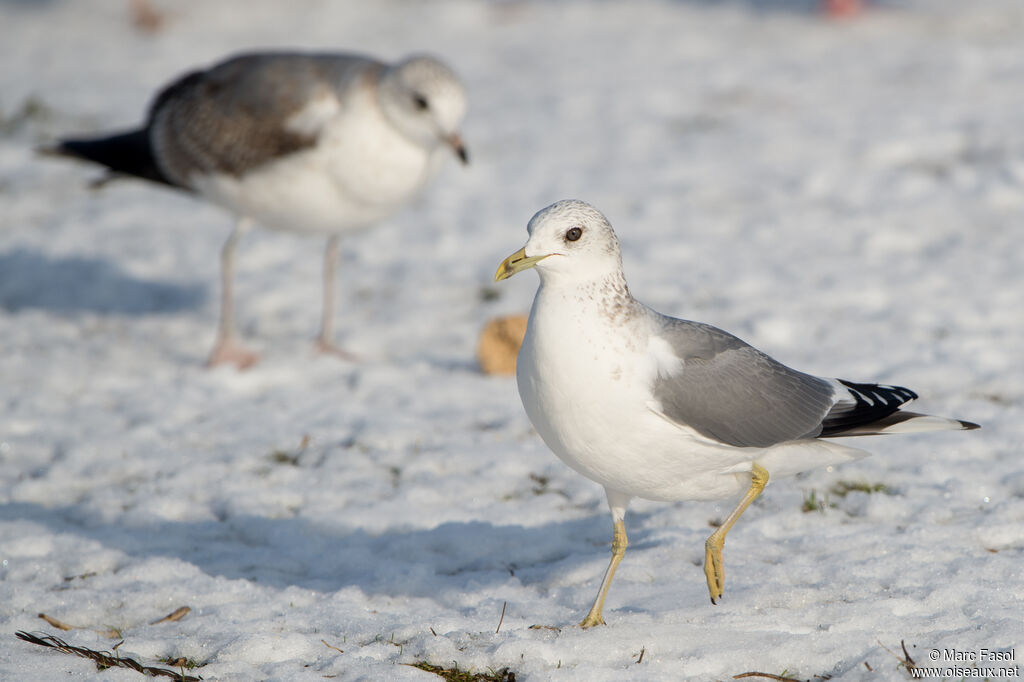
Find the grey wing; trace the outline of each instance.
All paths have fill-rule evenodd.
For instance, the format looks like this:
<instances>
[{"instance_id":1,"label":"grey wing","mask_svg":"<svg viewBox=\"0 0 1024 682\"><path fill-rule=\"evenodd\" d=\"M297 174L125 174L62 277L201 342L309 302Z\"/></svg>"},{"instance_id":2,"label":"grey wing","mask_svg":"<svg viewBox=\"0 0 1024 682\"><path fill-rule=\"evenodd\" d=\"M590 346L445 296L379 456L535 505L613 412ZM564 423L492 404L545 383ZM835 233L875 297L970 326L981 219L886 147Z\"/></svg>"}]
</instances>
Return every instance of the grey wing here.
<instances>
[{"instance_id":1,"label":"grey wing","mask_svg":"<svg viewBox=\"0 0 1024 682\"><path fill-rule=\"evenodd\" d=\"M149 131L158 162L166 174L182 184L187 184L190 175L218 172L237 176L268 162L317 144L317 131L288 125L289 120L317 98L338 96L345 87L356 87L360 79L375 75L383 65L360 56L275 53L238 55L207 70L192 72L175 81L158 94L150 108Z\"/></svg>"},{"instance_id":2,"label":"grey wing","mask_svg":"<svg viewBox=\"0 0 1024 682\"><path fill-rule=\"evenodd\" d=\"M709 325L664 317L664 327L659 335L667 341L683 364L681 370L669 376L658 376L653 386L654 397L660 402L662 413L671 420L691 427L703 435L726 444L739 447L766 447L785 441L818 436L822 429L822 422L836 401L836 386L829 381L790 369L732 335Z\"/></svg>"}]
</instances>

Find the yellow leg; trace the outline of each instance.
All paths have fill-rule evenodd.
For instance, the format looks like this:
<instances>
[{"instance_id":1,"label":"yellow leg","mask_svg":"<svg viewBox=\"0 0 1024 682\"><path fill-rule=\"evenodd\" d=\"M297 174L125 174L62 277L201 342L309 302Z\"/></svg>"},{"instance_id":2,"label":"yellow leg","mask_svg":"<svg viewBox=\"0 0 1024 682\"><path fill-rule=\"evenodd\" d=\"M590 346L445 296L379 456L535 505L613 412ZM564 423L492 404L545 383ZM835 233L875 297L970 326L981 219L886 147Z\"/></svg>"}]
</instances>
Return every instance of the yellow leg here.
<instances>
[{"instance_id":1,"label":"yellow leg","mask_svg":"<svg viewBox=\"0 0 1024 682\"><path fill-rule=\"evenodd\" d=\"M723 594L724 576L724 569L722 563L722 551L726 535L741 515L754 500L759 496L767 484L769 479L768 471L755 462L752 467L750 488L736 507L715 532L706 540L706 555L704 569L711 600L714 605Z\"/></svg>"},{"instance_id":2,"label":"yellow leg","mask_svg":"<svg viewBox=\"0 0 1024 682\"><path fill-rule=\"evenodd\" d=\"M628 543L624 521L620 519L614 522L614 533L612 547L612 556L594 604L587 615L580 624L580 628L587 628L598 625L605 625L602 615L603 605L616 570L624 555Z\"/></svg>"}]
</instances>

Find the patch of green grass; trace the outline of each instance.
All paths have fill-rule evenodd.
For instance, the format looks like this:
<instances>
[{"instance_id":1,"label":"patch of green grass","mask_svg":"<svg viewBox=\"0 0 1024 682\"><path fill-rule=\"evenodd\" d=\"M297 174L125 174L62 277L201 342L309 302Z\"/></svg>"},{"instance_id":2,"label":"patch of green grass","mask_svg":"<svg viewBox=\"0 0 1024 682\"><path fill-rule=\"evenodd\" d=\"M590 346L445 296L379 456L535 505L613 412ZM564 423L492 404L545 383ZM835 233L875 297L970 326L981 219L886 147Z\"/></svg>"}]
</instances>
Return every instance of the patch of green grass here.
<instances>
[{"instance_id":1,"label":"patch of green grass","mask_svg":"<svg viewBox=\"0 0 1024 682\"><path fill-rule=\"evenodd\" d=\"M896 490L882 483L871 484L861 481L845 481L841 480L832 485L826 493L821 496L813 489L805 493L801 509L805 513L816 511L824 513L826 509L838 507L831 499L835 498L845 498L850 492L861 492L867 494L897 495Z\"/></svg>"},{"instance_id":2,"label":"patch of green grass","mask_svg":"<svg viewBox=\"0 0 1024 682\"><path fill-rule=\"evenodd\" d=\"M895 490L882 483L870 484L863 482L839 481L830 488L830 494L840 497L844 497L851 492L863 492L869 494L881 493L887 495L895 495Z\"/></svg>"},{"instance_id":3,"label":"patch of green grass","mask_svg":"<svg viewBox=\"0 0 1024 682\"><path fill-rule=\"evenodd\" d=\"M277 464L281 464L293 466L299 466L299 454L291 453L280 450L275 450L271 453L270 457L273 462Z\"/></svg>"},{"instance_id":4,"label":"patch of green grass","mask_svg":"<svg viewBox=\"0 0 1024 682\"><path fill-rule=\"evenodd\" d=\"M53 110L48 103L36 95L29 95L14 112L9 115L0 112L0 134L9 134L32 122L45 122L53 118Z\"/></svg>"},{"instance_id":5,"label":"patch of green grass","mask_svg":"<svg viewBox=\"0 0 1024 682\"><path fill-rule=\"evenodd\" d=\"M835 504L831 502L827 493L821 498L819 498L816 490L812 489L809 492L805 493L801 510L805 513L816 512L824 513L827 508L835 508Z\"/></svg>"},{"instance_id":6,"label":"patch of green grass","mask_svg":"<svg viewBox=\"0 0 1024 682\"><path fill-rule=\"evenodd\" d=\"M184 657L174 657L168 656L163 658L158 659L160 662L174 667L188 670L192 670L199 667L201 667L205 664L200 663L193 659Z\"/></svg>"},{"instance_id":7,"label":"patch of green grass","mask_svg":"<svg viewBox=\"0 0 1024 682\"><path fill-rule=\"evenodd\" d=\"M496 671L490 670L484 673L475 673L471 671L461 670L455 662L453 668L445 668L424 662L420 662L407 665L437 675L447 682L516 682L516 674L505 668Z\"/></svg>"},{"instance_id":8,"label":"patch of green grass","mask_svg":"<svg viewBox=\"0 0 1024 682\"><path fill-rule=\"evenodd\" d=\"M270 453L269 457L273 463L292 466L299 466L301 457L308 449L312 441L311 437L307 434L302 436L298 446L293 450L289 450L276 448Z\"/></svg>"}]
</instances>

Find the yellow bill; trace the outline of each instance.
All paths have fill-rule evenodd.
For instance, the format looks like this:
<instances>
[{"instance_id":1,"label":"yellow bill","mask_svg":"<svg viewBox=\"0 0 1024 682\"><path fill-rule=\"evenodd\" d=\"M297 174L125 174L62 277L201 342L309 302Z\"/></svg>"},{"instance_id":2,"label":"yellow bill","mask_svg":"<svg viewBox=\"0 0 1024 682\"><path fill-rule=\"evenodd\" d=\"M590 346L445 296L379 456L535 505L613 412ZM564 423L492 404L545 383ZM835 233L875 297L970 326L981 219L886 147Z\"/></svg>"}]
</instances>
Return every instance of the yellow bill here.
<instances>
[{"instance_id":1,"label":"yellow bill","mask_svg":"<svg viewBox=\"0 0 1024 682\"><path fill-rule=\"evenodd\" d=\"M530 257L526 255L524 247L508 257L501 263L493 279L497 282L508 278L520 272L531 268L550 254Z\"/></svg>"}]
</instances>

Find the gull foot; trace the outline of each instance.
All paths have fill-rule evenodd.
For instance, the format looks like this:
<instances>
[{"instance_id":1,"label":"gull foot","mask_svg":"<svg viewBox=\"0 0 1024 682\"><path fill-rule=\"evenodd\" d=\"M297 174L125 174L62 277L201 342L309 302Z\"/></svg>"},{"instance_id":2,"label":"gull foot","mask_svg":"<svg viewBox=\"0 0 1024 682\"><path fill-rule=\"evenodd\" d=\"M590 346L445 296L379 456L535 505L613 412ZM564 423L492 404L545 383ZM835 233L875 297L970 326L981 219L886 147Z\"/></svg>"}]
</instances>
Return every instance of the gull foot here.
<instances>
[{"instance_id":1,"label":"gull foot","mask_svg":"<svg viewBox=\"0 0 1024 682\"><path fill-rule=\"evenodd\" d=\"M322 339L318 339L315 345L318 352L336 357L343 360L351 362L361 362L361 357L343 349L332 342L326 341Z\"/></svg>"},{"instance_id":2,"label":"gull foot","mask_svg":"<svg viewBox=\"0 0 1024 682\"><path fill-rule=\"evenodd\" d=\"M231 337L218 340L207 360L206 366L211 368L222 364L233 364L239 370L245 370L257 363L260 355L247 349L236 340Z\"/></svg>"}]
</instances>

